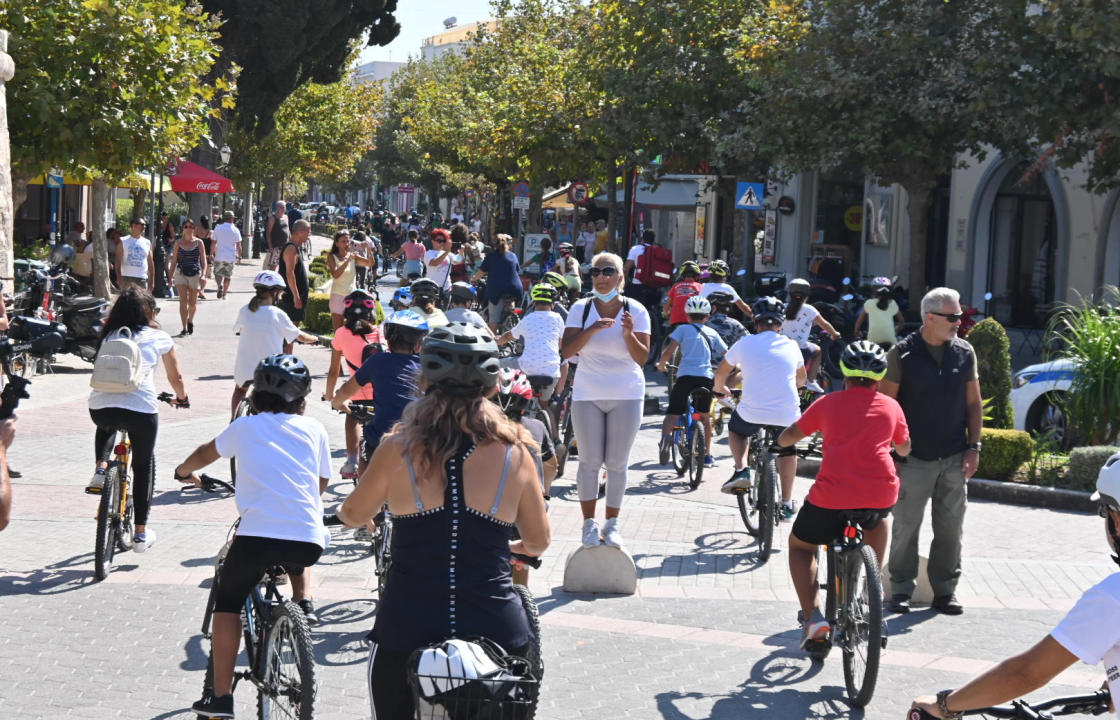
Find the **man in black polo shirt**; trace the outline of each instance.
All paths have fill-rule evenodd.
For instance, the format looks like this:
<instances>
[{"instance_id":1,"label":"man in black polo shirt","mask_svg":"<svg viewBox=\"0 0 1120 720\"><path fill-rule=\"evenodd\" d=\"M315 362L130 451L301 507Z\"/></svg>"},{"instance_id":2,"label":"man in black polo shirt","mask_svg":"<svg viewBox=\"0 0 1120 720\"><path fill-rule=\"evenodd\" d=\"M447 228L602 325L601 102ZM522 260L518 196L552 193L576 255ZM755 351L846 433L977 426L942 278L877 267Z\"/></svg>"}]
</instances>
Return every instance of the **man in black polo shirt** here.
<instances>
[{"instance_id":1,"label":"man in black polo shirt","mask_svg":"<svg viewBox=\"0 0 1120 720\"><path fill-rule=\"evenodd\" d=\"M898 465L900 492L895 506L888 568L892 595L890 607L894 612L908 613L918 571L918 539L926 505L932 498L933 539L929 550L928 577L935 597L933 607L944 614L957 615L964 611L954 593L961 573L961 545L967 481L974 473L979 461L982 406L976 358L970 344L956 336L962 315L958 292L943 287L930 290L921 301L923 326L888 351L888 371L879 390L899 401L905 414L913 444L911 455Z\"/></svg>"}]
</instances>

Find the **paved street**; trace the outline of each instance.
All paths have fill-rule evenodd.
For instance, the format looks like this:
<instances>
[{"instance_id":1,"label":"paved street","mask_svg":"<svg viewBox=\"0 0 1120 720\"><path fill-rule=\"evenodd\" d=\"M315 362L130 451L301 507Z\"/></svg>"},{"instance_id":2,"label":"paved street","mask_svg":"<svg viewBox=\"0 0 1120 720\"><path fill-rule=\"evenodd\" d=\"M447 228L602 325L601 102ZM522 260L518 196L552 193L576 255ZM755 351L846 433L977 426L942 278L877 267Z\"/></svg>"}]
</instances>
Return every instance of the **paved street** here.
<instances>
[{"instance_id":1,"label":"paved street","mask_svg":"<svg viewBox=\"0 0 1120 720\"><path fill-rule=\"evenodd\" d=\"M730 498L717 490L731 470L724 436L714 448L718 464L696 492L656 463L657 417L649 416L636 443L621 527L640 572L638 593L630 597L572 595L561 590L565 558L579 545L579 512L574 490L575 462L553 487L553 544L530 584L542 610L546 671L539 716L545 720L634 717L674 720L742 717L902 718L912 695L958 685L980 670L1040 639L1082 591L1116 568L1108 558L1100 519L1090 515L972 502L965 522L965 573L959 593L967 613L954 619L923 609L888 621L890 637L873 702L864 712L848 707L838 652L821 665L797 651L796 604L786 565L784 527L773 558L761 566ZM201 302L194 336L176 340L193 408L161 410L156 499L151 521L160 539L145 555L124 554L106 582L91 582L95 500L82 492L92 468L93 429L85 404L90 367L68 357L55 374L34 378L9 461L24 477L14 482L13 522L0 537L0 603L7 627L0 641L0 716L6 720L41 718L193 718L186 708L199 696L208 648L198 633L214 557L236 515L233 501L180 491L171 476L173 465L217 432L226 421L235 341L230 329L236 310L249 299L253 265L239 267L230 299ZM363 636L372 624L377 599L370 558L349 532L335 532L335 541L314 573L315 594L324 622L314 633L320 686L317 719L368 717ZM328 426L338 466L342 466L342 418L321 401L319 379L307 412ZM1097 669L1077 664L1043 695L1097 688L1104 677ZM299 349L318 377L324 377L330 354L323 348ZM254 713L255 694L245 685L236 692L239 718ZM180 327L173 301L162 301L165 326L174 334ZM352 485L335 480L328 493L328 506L343 498ZM651 375L651 394L664 394L663 382ZM229 468L219 463L209 471L227 478ZM810 480L798 480L797 497L803 497ZM160 370L156 386L167 387Z\"/></svg>"}]
</instances>

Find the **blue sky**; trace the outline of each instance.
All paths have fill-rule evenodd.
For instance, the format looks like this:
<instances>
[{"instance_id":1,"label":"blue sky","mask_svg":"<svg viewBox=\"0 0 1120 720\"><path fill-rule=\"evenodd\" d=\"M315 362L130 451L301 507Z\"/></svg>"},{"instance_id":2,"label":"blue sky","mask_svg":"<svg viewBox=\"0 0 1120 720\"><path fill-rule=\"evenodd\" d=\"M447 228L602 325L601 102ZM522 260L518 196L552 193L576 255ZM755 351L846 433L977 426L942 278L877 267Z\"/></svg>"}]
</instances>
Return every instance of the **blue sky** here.
<instances>
[{"instance_id":1,"label":"blue sky","mask_svg":"<svg viewBox=\"0 0 1120 720\"><path fill-rule=\"evenodd\" d=\"M424 38L440 33L444 30L442 22L445 18L456 17L460 25L488 18L490 14L490 0L400 0L395 14L402 27L401 32L393 42L384 47L367 47L362 51L361 62L388 61L404 62L410 54L418 57L421 43Z\"/></svg>"}]
</instances>

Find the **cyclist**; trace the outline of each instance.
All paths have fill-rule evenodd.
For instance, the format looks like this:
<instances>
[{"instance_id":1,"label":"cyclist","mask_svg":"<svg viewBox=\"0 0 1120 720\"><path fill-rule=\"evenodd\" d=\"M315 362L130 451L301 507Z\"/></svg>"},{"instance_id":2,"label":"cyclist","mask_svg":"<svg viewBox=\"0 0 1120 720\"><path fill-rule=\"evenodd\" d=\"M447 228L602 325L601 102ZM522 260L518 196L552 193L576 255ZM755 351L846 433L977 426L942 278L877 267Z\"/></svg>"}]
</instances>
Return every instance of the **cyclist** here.
<instances>
[{"instance_id":1,"label":"cyclist","mask_svg":"<svg viewBox=\"0 0 1120 720\"><path fill-rule=\"evenodd\" d=\"M142 554L156 542L156 532L147 526L154 488L155 448L158 430L159 404L153 380L154 367L162 361L169 383L175 391L177 405L190 405L171 337L160 328L156 319L159 309L151 293L134 286L125 287L110 310L100 335L101 342L123 328L128 328L140 351L142 382L133 392L107 392L91 390L88 401L89 415L97 427L95 435L95 461L98 465L86 489L87 494L100 494L104 487L107 464L102 461L101 455L110 436L118 429L126 430L132 445L135 515L134 551Z\"/></svg>"},{"instance_id":2,"label":"cyclist","mask_svg":"<svg viewBox=\"0 0 1120 720\"><path fill-rule=\"evenodd\" d=\"M439 286L433 280L426 278L420 278L412 282L410 289L413 298L412 308L423 316L430 327L444 326L448 321L442 310L437 307L441 291Z\"/></svg>"},{"instance_id":3,"label":"cyclist","mask_svg":"<svg viewBox=\"0 0 1120 720\"><path fill-rule=\"evenodd\" d=\"M560 343L564 332L565 320L551 309L559 294L549 283L539 283L531 288L530 297L534 304L534 312L523 317L516 326L497 339L499 344L509 343L519 338L524 338L525 344L524 350L518 361L520 369L532 380L535 389L539 389L542 402L548 402L558 384L561 374Z\"/></svg>"},{"instance_id":4,"label":"cyclist","mask_svg":"<svg viewBox=\"0 0 1120 720\"><path fill-rule=\"evenodd\" d=\"M1078 660L1093 665L1104 663L1114 711L1120 690L1120 571L1110 575L1082 595L1067 614L1049 634L1028 650L1005 660L958 689L941 691L934 696L926 695L915 698L912 707L923 712L922 718L960 719L961 711L1003 703L1041 688ZM1120 453L1109 458L1099 472L1093 499L1098 502L1098 512L1104 519L1104 527L1113 561L1120 565Z\"/></svg>"},{"instance_id":5,"label":"cyclist","mask_svg":"<svg viewBox=\"0 0 1120 720\"><path fill-rule=\"evenodd\" d=\"M707 300L697 295L688 298L684 305L687 322L679 325L669 334L669 342L662 354L657 367L661 372L665 372L667 363L679 346L681 355L676 381L670 389L668 407L662 426L662 437L660 443L660 463L668 464L673 432L680 415L687 410L690 398L695 396L694 410L700 413L706 432L704 466L714 467L714 460L711 454L712 431L710 410L712 404L713 370L721 361L728 348L715 330L704 326L711 312L711 305Z\"/></svg>"},{"instance_id":6,"label":"cyclist","mask_svg":"<svg viewBox=\"0 0 1120 720\"><path fill-rule=\"evenodd\" d=\"M569 302L574 302L580 295L582 288L582 280L579 262L573 254L574 246L569 242L561 242L557 248L559 255L553 266L554 270L549 273L561 274L566 287L561 291L566 291Z\"/></svg>"},{"instance_id":7,"label":"cyclist","mask_svg":"<svg viewBox=\"0 0 1120 720\"><path fill-rule=\"evenodd\" d=\"M768 427L777 435L799 417L798 387L805 384L804 362L796 344L778 333L785 308L784 303L773 297L762 297L752 307L757 334L745 336L727 351L715 375L713 392L718 396L728 394L726 382L734 369L738 368L742 374L742 391L740 400L728 424L730 449L735 469L734 475L720 489L726 493L747 488L756 481L751 476L748 454L750 437L762 427ZM780 477L784 519L791 519L795 513L792 492L796 469L796 456L778 457L777 463Z\"/></svg>"},{"instance_id":8,"label":"cyclist","mask_svg":"<svg viewBox=\"0 0 1120 720\"><path fill-rule=\"evenodd\" d=\"M192 705L192 711L209 718L233 718L233 679L242 627L240 613L252 589L270 567L285 567L292 586L292 598L306 614L309 625L319 624L308 591L311 585L309 567L317 562L330 539L324 524L321 495L330 479L330 452L327 432L319 421L303 416L312 378L305 364L294 356L280 354L264 358L254 371L251 401L258 414L239 417L212 440L200 446L174 470L176 480L201 485L195 472L222 457L236 456L239 467L236 500L240 521L217 579L212 638L213 693Z\"/></svg>"},{"instance_id":9,"label":"cyclist","mask_svg":"<svg viewBox=\"0 0 1120 720\"><path fill-rule=\"evenodd\" d=\"M524 657L532 639L524 607L511 581L510 552L539 556L550 544L550 529L533 454L535 446L527 430L511 422L487 396L495 392L500 367L496 342L482 327L458 322L432 330L423 342L420 361L423 396L407 408L401 422L379 447L357 487L339 508L338 517L351 527L363 524L387 502L394 519L394 552L385 596L380 600L372 633L369 665L371 702L375 718L413 718L413 700L408 688L408 660L413 650L450 637L486 636L513 654ZM515 524L523 539L511 543L509 534Z\"/></svg>"},{"instance_id":10,"label":"cyclist","mask_svg":"<svg viewBox=\"0 0 1120 720\"><path fill-rule=\"evenodd\" d=\"M450 307L444 314L449 322L466 322L485 325L483 318L471 308L477 297L477 290L467 282L457 282L452 284L450 294Z\"/></svg>"},{"instance_id":11,"label":"cyclist","mask_svg":"<svg viewBox=\"0 0 1120 720\"><path fill-rule=\"evenodd\" d=\"M472 282L477 282L481 277L486 277L486 299L488 306L487 320L492 331L497 331L503 320L504 307L503 298L507 296L514 298L516 303L520 304L524 292L520 277L520 265L517 257L511 250L514 241L510 235L500 234L496 237L495 249L487 254L472 278Z\"/></svg>"},{"instance_id":12,"label":"cyclist","mask_svg":"<svg viewBox=\"0 0 1120 720\"><path fill-rule=\"evenodd\" d=\"M730 308L734 301L732 294L721 292L714 292L704 296L711 303L712 309L707 325L718 333L726 345L730 347L747 333L745 327L738 321L728 316ZM732 381L729 385L735 385Z\"/></svg>"},{"instance_id":13,"label":"cyclist","mask_svg":"<svg viewBox=\"0 0 1120 720\"><path fill-rule=\"evenodd\" d=\"M691 298L699 295L702 287L698 280L700 276L700 266L692 260L683 262L678 270L678 280L669 290L662 308L662 315L669 317L670 332L679 325L686 324L690 322L685 309L686 302Z\"/></svg>"},{"instance_id":14,"label":"cyclist","mask_svg":"<svg viewBox=\"0 0 1120 720\"><path fill-rule=\"evenodd\" d=\"M405 261L399 280L402 287L423 275L423 258L427 248L419 241L420 235L418 229L410 229L407 233L406 240L394 254L390 255L391 259L396 259L403 256Z\"/></svg>"},{"instance_id":15,"label":"cyclist","mask_svg":"<svg viewBox=\"0 0 1120 720\"><path fill-rule=\"evenodd\" d=\"M792 580L801 605L802 631L801 648L827 639L830 627L818 608L817 554L820 546L829 544L842 533L845 525L840 511L858 511L865 541L875 552L880 561L885 557L889 528L888 516L898 497L899 482L891 452L892 444L901 457L910 453L910 439L905 417L897 401L877 391L887 369L886 353L877 345L864 340L846 346L840 361L845 391L825 395L812 404L796 422L785 429L776 441L780 446L790 446L819 430L823 437L823 458L815 481L794 522L789 541L789 563Z\"/></svg>"},{"instance_id":16,"label":"cyclist","mask_svg":"<svg viewBox=\"0 0 1120 720\"><path fill-rule=\"evenodd\" d=\"M234 374L235 386L231 398L231 417L235 415L238 406L246 394L256 368L263 358L289 350L294 340L310 344L317 344L317 337L299 330L287 315L276 304L287 285L276 271L264 270L255 275L253 284L256 294L247 305L240 309L234 324L234 331L240 335L235 360Z\"/></svg>"},{"instance_id":17,"label":"cyclist","mask_svg":"<svg viewBox=\"0 0 1120 720\"><path fill-rule=\"evenodd\" d=\"M349 401L362 386L371 384L373 389L374 419L365 425L363 431L364 447L359 462L364 465L384 435L402 416L405 406L419 395L414 380L419 370L419 358L417 354L421 341L430 328L422 315L412 309L393 312L383 324L382 333L389 352L376 353L364 361L359 369L335 394L331 402L336 410L349 413Z\"/></svg>"},{"instance_id":18,"label":"cyclist","mask_svg":"<svg viewBox=\"0 0 1120 720\"><path fill-rule=\"evenodd\" d=\"M890 278L880 276L873 279L875 298L869 298L864 304L855 322L854 333L858 337L864 321L868 321L867 340L882 345L885 351L898 342L897 334L904 322L904 318L893 296Z\"/></svg>"},{"instance_id":19,"label":"cyclist","mask_svg":"<svg viewBox=\"0 0 1120 720\"><path fill-rule=\"evenodd\" d=\"M815 393L822 393L823 389L816 382L821 362L821 350L819 346L809 341L810 332L814 323L835 340L840 337L839 332L822 316L816 308L807 302L811 287L807 280L798 278L791 281L788 287L789 301L785 309L784 318L780 333L797 342L807 366L807 376L809 380L805 387Z\"/></svg>"},{"instance_id":20,"label":"cyclist","mask_svg":"<svg viewBox=\"0 0 1120 720\"><path fill-rule=\"evenodd\" d=\"M725 261L717 259L711 262L707 269L708 277L703 281L700 295L710 300L710 296L714 293L723 293L730 295L735 306L748 318L752 317L752 309L738 294L734 287L727 283L730 271L729 267Z\"/></svg>"},{"instance_id":21,"label":"cyclist","mask_svg":"<svg viewBox=\"0 0 1120 720\"><path fill-rule=\"evenodd\" d=\"M408 288L401 287L397 289L390 300L390 310L397 311L411 307L413 300L411 292Z\"/></svg>"},{"instance_id":22,"label":"cyclist","mask_svg":"<svg viewBox=\"0 0 1120 720\"><path fill-rule=\"evenodd\" d=\"M381 351L383 342L381 331L376 324L375 313L376 299L367 292L359 289L352 292L344 298L343 318L345 324L337 330L331 341L332 355L327 377L324 397L328 402L333 399L341 368L341 363L345 361L351 373L357 372L371 353ZM340 472L342 479L355 479L358 473L359 423L355 417L347 415L345 419L345 436L346 460ZM367 402L373 400L373 390L371 386L362 386L357 392L353 399Z\"/></svg>"},{"instance_id":23,"label":"cyclist","mask_svg":"<svg viewBox=\"0 0 1120 720\"><path fill-rule=\"evenodd\" d=\"M567 285L564 277L556 272L550 271L541 277L541 282L551 284L557 291L557 299L552 308L552 311L558 313L566 322L568 311L564 301L567 295ZM528 304L524 311L524 314L532 313L534 309L533 304L530 297Z\"/></svg>"}]
</instances>

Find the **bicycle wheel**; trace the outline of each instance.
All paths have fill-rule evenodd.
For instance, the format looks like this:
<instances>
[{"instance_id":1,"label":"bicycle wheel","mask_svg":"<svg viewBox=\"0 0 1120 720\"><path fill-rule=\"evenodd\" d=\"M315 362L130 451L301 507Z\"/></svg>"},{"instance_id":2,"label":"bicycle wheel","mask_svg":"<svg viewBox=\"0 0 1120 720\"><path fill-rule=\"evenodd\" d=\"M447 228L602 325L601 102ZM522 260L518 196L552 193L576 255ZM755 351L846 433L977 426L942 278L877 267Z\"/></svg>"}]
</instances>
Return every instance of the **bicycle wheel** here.
<instances>
[{"instance_id":1,"label":"bicycle wheel","mask_svg":"<svg viewBox=\"0 0 1120 720\"><path fill-rule=\"evenodd\" d=\"M373 540L374 544L375 574L377 578L379 598L383 598L391 561L392 521L387 518L376 528Z\"/></svg>"},{"instance_id":2,"label":"bicycle wheel","mask_svg":"<svg viewBox=\"0 0 1120 720\"><path fill-rule=\"evenodd\" d=\"M544 667L540 633L539 612L536 604L529 590L521 585L514 585L514 590L520 597L527 616L530 632L530 640L525 659L529 662L537 681L537 685L533 694L531 708L525 716L526 720L531 720L535 715L539 694L540 684L543 680Z\"/></svg>"},{"instance_id":3,"label":"bicycle wheel","mask_svg":"<svg viewBox=\"0 0 1120 720\"><path fill-rule=\"evenodd\" d=\"M747 489L735 492L735 494L742 520L749 535L754 536L758 535L759 528L758 505L758 488L757 483Z\"/></svg>"},{"instance_id":4,"label":"bicycle wheel","mask_svg":"<svg viewBox=\"0 0 1120 720\"><path fill-rule=\"evenodd\" d=\"M688 467L688 451L689 453L687 434L685 430L682 426L678 425L673 431L671 446L671 453L673 465L678 477L682 477L685 473Z\"/></svg>"},{"instance_id":5,"label":"bicycle wheel","mask_svg":"<svg viewBox=\"0 0 1120 720\"><path fill-rule=\"evenodd\" d=\"M772 457L760 453L755 462L759 472L758 506L759 528L759 558L764 562L769 559L773 548L774 530L777 523L778 501L776 494L777 477L776 464Z\"/></svg>"},{"instance_id":6,"label":"bicycle wheel","mask_svg":"<svg viewBox=\"0 0 1120 720\"><path fill-rule=\"evenodd\" d=\"M870 701L875 688L883 639L882 608L883 589L878 560L873 550L868 545L861 545L858 554L848 550L849 557L842 565L846 566L844 602L841 618L843 663L844 674L848 697L854 706L863 707Z\"/></svg>"},{"instance_id":7,"label":"bicycle wheel","mask_svg":"<svg viewBox=\"0 0 1120 720\"><path fill-rule=\"evenodd\" d=\"M116 540L118 529L118 521L120 483L119 478L120 468L114 464L106 474L98 510L95 540L95 561L94 574L97 581L104 580L109 571L116 548Z\"/></svg>"},{"instance_id":8,"label":"bicycle wheel","mask_svg":"<svg viewBox=\"0 0 1120 720\"><path fill-rule=\"evenodd\" d=\"M276 720L280 718L291 718L295 720L311 720L316 692L315 667L312 651L311 634L302 610L291 601L285 601L273 607L273 621L263 651L263 665L261 669L261 684L258 690L258 720Z\"/></svg>"},{"instance_id":9,"label":"bicycle wheel","mask_svg":"<svg viewBox=\"0 0 1120 720\"><path fill-rule=\"evenodd\" d=\"M120 518L116 535L116 546L118 551L129 551L133 546L134 529L133 520L134 509L133 498L130 486L127 480L122 484L126 493L125 510L123 516Z\"/></svg>"},{"instance_id":10,"label":"bicycle wheel","mask_svg":"<svg viewBox=\"0 0 1120 720\"><path fill-rule=\"evenodd\" d=\"M689 484L692 489L698 488L702 480L704 469L704 459L706 443L706 431L703 423L697 419L693 425L689 444L691 461L689 467Z\"/></svg>"}]
</instances>

